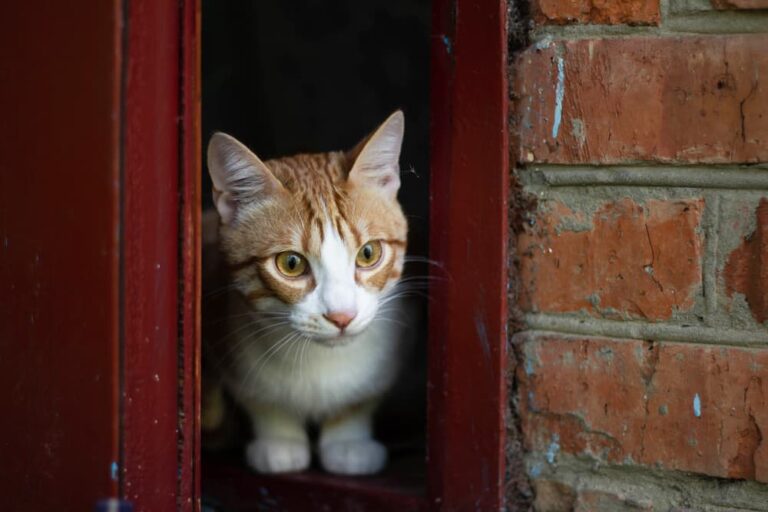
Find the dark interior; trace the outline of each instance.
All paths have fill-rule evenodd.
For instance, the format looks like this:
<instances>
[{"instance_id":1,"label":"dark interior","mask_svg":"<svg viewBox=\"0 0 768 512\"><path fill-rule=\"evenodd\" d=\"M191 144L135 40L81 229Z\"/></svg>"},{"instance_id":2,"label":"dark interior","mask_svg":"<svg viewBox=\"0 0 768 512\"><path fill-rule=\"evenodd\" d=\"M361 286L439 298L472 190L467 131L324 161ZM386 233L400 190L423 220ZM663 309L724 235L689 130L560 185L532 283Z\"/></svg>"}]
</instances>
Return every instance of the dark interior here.
<instances>
[{"instance_id":1,"label":"dark interior","mask_svg":"<svg viewBox=\"0 0 768 512\"><path fill-rule=\"evenodd\" d=\"M428 256L429 166L429 54L430 2L426 0L310 1L226 1L202 0L202 102L203 148L214 131L223 131L237 137L263 159L303 152L316 152L351 148L398 107L405 112L406 132L401 158L402 184L399 197L409 220L409 255ZM407 489L409 493L422 493L425 468L425 412L426 336L422 336L398 388L380 410L377 425L377 436L390 447L391 464L383 475L355 480L355 484ZM257 477L244 466L241 446L223 454L203 453L202 480L204 497L219 510L227 510L228 494L236 492L223 482ZM296 478L302 481L309 477L332 486L344 485L342 477L330 477L317 471ZM203 170L203 208L211 207L210 180ZM423 264L408 263L405 276L427 274ZM244 441L249 431L241 423L228 434Z\"/></svg>"}]
</instances>

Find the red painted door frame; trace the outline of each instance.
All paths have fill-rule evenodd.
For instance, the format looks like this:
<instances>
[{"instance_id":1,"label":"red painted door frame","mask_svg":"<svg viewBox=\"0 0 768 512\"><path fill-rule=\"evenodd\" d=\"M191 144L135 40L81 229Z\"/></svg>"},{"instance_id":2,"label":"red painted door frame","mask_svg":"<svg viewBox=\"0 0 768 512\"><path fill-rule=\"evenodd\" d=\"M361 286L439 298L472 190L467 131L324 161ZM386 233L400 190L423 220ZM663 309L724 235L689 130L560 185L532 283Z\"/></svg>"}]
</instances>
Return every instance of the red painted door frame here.
<instances>
[{"instance_id":1,"label":"red painted door frame","mask_svg":"<svg viewBox=\"0 0 768 512\"><path fill-rule=\"evenodd\" d=\"M0 21L0 271L0 471L0 501L2 510L91 510L98 499L114 496L117 483L112 474L112 463L118 460L118 400L119 200L119 169L120 19L117 2L86 0L75 10L69 2L31 1L5 3Z\"/></svg>"},{"instance_id":2,"label":"red painted door frame","mask_svg":"<svg viewBox=\"0 0 768 512\"><path fill-rule=\"evenodd\" d=\"M122 216L122 361L120 495L138 511L199 510L199 445L198 438L200 243L199 45L199 0L129 0L124 3L123 129Z\"/></svg>"},{"instance_id":3,"label":"red painted door frame","mask_svg":"<svg viewBox=\"0 0 768 512\"><path fill-rule=\"evenodd\" d=\"M15 79L0 81L0 102L6 123L0 127L0 236L0 282L0 348L3 354L0 386L7 390L0 405L18 421L2 423L2 460L19 460L12 472L2 467L0 491L16 500L14 509L72 507L86 511L97 498L117 494L133 503L136 511L199 509L198 433L199 371L199 6L197 0L116 0L73 11L59 2L16 2L3 16L0 69ZM430 292L429 471L427 502L418 508L498 510L503 505L506 332L506 297L508 172L505 1L434 0L432 114L431 257L442 262L448 279Z\"/></svg>"},{"instance_id":4,"label":"red painted door frame","mask_svg":"<svg viewBox=\"0 0 768 512\"><path fill-rule=\"evenodd\" d=\"M5 420L0 423L0 490L3 510L92 510L98 500L118 496L133 503L135 511L199 510L198 430L200 251L199 0L90 0L74 9L69 3L32 0L7 4L0 19L0 244L0 402Z\"/></svg>"},{"instance_id":5,"label":"red painted door frame","mask_svg":"<svg viewBox=\"0 0 768 512\"><path fill-rule=\"evenodd\" d=\"M432 80L430 258L443 263L445 281L431 289L430 318L428 420L429 507L439 510L500 510L504 504L507 331L508 200L509 192L506 0L437 0L433 1Z\"/></svg>"},{"instance_id":6,"label":"red painted door frame","mask_svg":"<svg viewBox=\"0 0 768 512\"><path fill-rule=\"evenodd\" d=\"M0 19L0 204L0 355L0 408L6 421L0 422L0 491L4 510L93 510L98 500L118 496L132 503L135 511L199 510L199 487L197 425L198 384L200 152L199 137L199 8L197 0L92 0L75 8L66 2L33 1L9 3Z\"/></svg>"}]
</instances>

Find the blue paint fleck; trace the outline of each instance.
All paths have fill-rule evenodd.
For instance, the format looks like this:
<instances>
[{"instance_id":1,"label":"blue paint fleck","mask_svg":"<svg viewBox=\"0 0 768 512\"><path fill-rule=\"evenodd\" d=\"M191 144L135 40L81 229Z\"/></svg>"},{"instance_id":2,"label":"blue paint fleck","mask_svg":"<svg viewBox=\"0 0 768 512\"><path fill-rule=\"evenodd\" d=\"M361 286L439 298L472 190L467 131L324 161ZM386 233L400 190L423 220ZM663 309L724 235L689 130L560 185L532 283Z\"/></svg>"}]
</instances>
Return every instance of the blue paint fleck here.
<instances>
[{"instance_id":1,"label":"blue paint fleck","mask_svg":"<svg viewBox=\"0 0 768 512\"><path fill-rule=\"evenodd\" d=\"M448 54L452 54L452 44L450 38L446 35L442 35L442 41L445 47Z\"/></svg>"},{"instance_id":2,"label":"blue paint fleck","mask_svg":"<svg viewBox=\"0 0 768 512\"><path fill-rule=\"evenodd\" d=\"M702 414L701 409L701 399L698 393L696 393L693 399L693 409L695 417L699 418Z\"/></svg>"},{"instance_id":3,"label":"blue paint fleck","mask_svg":"<svg viewBox=\"0 0 768 512\"><path fill-rule=\"evenodd\" d=\"M554 120L552 130L552 138L556 139L558 135L559 129L562 119L562 114L564 95L564 83L565 79L564 60L561 56L556 56L557 66L557 81L555 93L555 105Z\"/></svg>"},{"instance_id":4,"label":"blue paint fleck","mask_svg":"<svg viewBox=\"0 0 768 512\"><path fill-rule=\"evenodd\" d=\"M119 467L117 462L113 461L110 466L110 472L111 478L113 481L117 481L118 477Z\"/></svg>"},{"instance_id":5,"label":"blue paint fleck","mask_svg":"<svg viewBox=\"0 0 768 512\"><path fill-rule=\"evenodd\" d=\"M536 463L531 467L530 472L531 477L536 478L537 478L541 475L543 471L543 467L540 463Z\"/></svg>"},{"instance_id":6,"label":"blue paint fleck","mask_svg":"<svg viewBox=\"0 0 768 512\"><path fill-rule=\"evenodd\" d=\"M546 453L546 459L549 464L554 464L556 456L560 449L559 439L559 435L553 434L552 438L552 442L550 444Z\"/></svg>"},{"instance_id":7,"label":"blue paint fleck","mask_svg":"<svg viewBox=\"0 0 768 512\"><path fill-rule=\"evenodd\" d=\"M528 406L529 410L536 412L537 410L535 402L535 396L533 391L528 391L527 398L528 396Z\"/></svg>"},{"instance_id":8,"label":"blue paint fleck","mask_svg":"<svg viewBox=\"0 0 768 512\"><path fill-rule=\"evenodd\" d=\"M524 365L525 374L529 376L535 373L533 362L530 359L526 359Z\"/></svg>"},{"instance_id":9,"label":"blue paint fleck","mask_svg":"<svg viewBox=\"0 0 768 512\"><path fill-rule=\"evenodd\" d=\"M551 36L545 36L545 37L534 45L536 50L542 50L547 48L552 44L553 40Z\"/></svg>"}]
</instances>

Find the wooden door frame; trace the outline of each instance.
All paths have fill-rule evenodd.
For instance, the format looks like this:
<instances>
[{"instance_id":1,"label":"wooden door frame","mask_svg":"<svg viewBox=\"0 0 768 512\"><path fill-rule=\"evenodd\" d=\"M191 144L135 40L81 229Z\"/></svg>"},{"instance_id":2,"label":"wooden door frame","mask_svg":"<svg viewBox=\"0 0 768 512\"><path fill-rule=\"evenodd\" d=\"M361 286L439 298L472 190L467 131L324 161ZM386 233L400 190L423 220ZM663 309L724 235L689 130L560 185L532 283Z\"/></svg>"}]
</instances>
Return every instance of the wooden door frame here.
<instances>
[{"instance_id":1,"label":"wooden door frame","mask_svg":"<svg viewBox=\"0 0 768 512\"><path fill-rule=\"evenodd\" d=\"M430 290L428 417L428 508L439 510L500 510L504 502L506 409L508 219L509 183L506 0L434 0L431 59L431 167L430 258L441 262L443 269L435 274L448 277L446 282Z\"/></svg>"},{"instance_id":2,"label":"wooden door frame","mask_svg":"<svg viewBox=\"0 0 768 512\"><path fill-rule=\"evenodd\" d=\"M120 487L122 496L133 502L137 510L167 510L173 496L173 506L182 511L199 509L199 441L200 157L200 0L184 0L178 3L147 0L126 0L125 78L123 93L123 225L123 425ZM442 262L440 276L448 279L431 289L429 350L428 423L428 489L422 508L432 510L499 510L504 504L507 316L508 175L506 2L502 0L434 0L431 57L431 258ZM159 382L178 382L178 393L155 395ZM139 407L132 404L152 395L157 400ZM153 343L165 343L166 352L152 352ZM168 237L168 222L176 223L176 237ZM170 268L166 274L157 273L157 264ZM159 304L158 286L166 303ZM176 450L168 450L168 442L176 443ZM152 92L167 96L161 102Z\"/></svg>"},{"instance_id":3,"label":"wooden door frame","mask_svg":"<svg viewBox=\"0 0 768 512\"><path fill-rule=\"evenodd\" d=\"M123 0L122 23L121 189L121 412L119 478L119 496L133 505L133 511L178 510L191 511L200 509L199 450L200 320L200 0Z\"/></svg>"}]
</instances>

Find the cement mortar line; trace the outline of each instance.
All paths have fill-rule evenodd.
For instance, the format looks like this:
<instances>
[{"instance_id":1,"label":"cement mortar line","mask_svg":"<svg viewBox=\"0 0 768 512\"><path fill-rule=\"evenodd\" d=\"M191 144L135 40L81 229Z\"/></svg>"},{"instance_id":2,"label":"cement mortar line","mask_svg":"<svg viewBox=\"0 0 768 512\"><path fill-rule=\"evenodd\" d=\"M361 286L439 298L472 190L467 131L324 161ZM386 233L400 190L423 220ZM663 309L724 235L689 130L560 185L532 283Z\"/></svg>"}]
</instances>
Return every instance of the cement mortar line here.
<instances>
[{"instance_id":1,"label":"cement mortar line","mask_svg":"<svg viewBox=\"0 0 768 512\"><path fill-rule=\"evenodd\" d=\"M699 510L704 506L715 506L717 510L768 511L768 485L752 480L733 480L699 473L634 463L598 463L591 457L558 452L554 463L549 462L545 453L534 451L526 454L524 458L526 467L533 478L553 480L575 487L581 486L610 493L628 494L631 498L650 499L657 510ZM689 503L693 508L675 508L682 503ZM738 504L738 509L730 508Z\"/></svg>"},{"instance_id":2,"label":"cement mortar line","mask_svg":"<svg viewBox=\"0 0 768 512\"><path fill-rule=\"evenodd\" d=\"M548 331L564 334L660 341L715 345L725 345L749 348L768 347L768 331L752 331L724 328L716 328L701 326L691 326L685 327L677 325L644 323L640 321L620 321L590 318L563 317L549 314L530 313L523 316L529 330Z\"/></svg>"},{"instance_id":3,"label":"cement mortar line","mask_svg":"<svg viewBox=\"0 0 768 512\"><path fill-rule=\"evenodd\" d=\"M548 25L536 27L531 34L531 43L539 45L549 40L556 41L592 39L622 39L642 37L690 37L720 35L756 35L768 33L768 14L761 12L729 12L718 11L697 13L673 14L667 17L660 26L603 25L591 24L567 25Z\"/></svg>"},{"instance_id":4,"label":"cement mortar line","mask_svg":"<svg viewBox=\"0 0 768 512\"><path fill-rule=\"evenodd\" d=\"M687 166L683 167L623 166L613 166L598 168L587 166L555 166L543 165L533 166L517 171L523 179L532 182L527 184L537 184L539 178L544 184L554 187L577 186L593 186L598 185L617 186L666 187L726 189L732 190L743 189L751 190L762 189L768 190L768 168L762 166L747 168L709 167Z\"/></svg>"}]
</instances>

